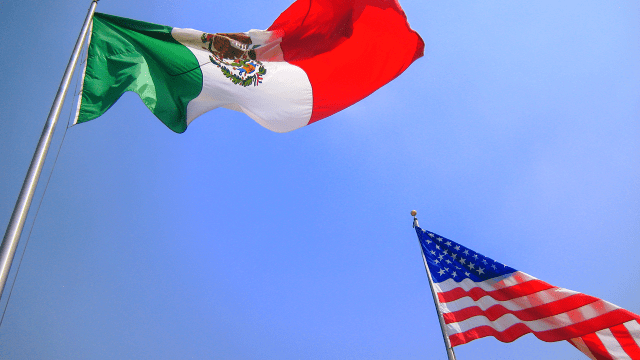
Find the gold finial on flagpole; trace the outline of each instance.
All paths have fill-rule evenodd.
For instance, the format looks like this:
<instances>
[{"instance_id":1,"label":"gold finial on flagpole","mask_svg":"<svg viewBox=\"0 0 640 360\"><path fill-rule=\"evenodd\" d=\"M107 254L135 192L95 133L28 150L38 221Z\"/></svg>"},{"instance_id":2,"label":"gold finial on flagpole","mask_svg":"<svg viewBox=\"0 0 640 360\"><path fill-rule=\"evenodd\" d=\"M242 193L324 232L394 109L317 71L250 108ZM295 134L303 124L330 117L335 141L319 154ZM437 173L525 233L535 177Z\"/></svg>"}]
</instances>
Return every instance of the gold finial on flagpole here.
<instances>
[{"instance_id":1,"label":"gold finial on flagpole","mask_svg":"<svg viewBox=\"0 0 640 360\"><path fill-rule=\"evenodd\" d=\"M416 216L417 215L417 211L412 209L411 214L414 218L413 225L414 229L417 225L419 228L418 220Z\"/></svg>"}]
</instances>

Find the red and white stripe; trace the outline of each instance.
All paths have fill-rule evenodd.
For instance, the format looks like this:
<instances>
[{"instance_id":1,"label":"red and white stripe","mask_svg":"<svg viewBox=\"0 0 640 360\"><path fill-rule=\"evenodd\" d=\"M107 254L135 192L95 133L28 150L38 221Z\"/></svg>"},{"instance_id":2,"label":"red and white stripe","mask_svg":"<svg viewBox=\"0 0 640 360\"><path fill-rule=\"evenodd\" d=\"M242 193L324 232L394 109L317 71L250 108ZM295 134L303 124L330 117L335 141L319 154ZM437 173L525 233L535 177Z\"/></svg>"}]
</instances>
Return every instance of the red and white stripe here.
<instances>
[{"instance_id":1,"label":"red and white stripe","mask_svg":"<svg viewBox=\"0 0 640 360\"><path fill-rule=\"evenodd\" d=\"M466 279L458 283L450 279L434 285L446 325L446 330L452 346L461 345L482 337L493 336L502 342L510 342L530 332L542 341L552 342L566 340L592 359L640 359L640 331L639 316L603 300L577 292L553 286L517 270L505 279L494 279L478 282Z\"/></svg>"}]
</instances>

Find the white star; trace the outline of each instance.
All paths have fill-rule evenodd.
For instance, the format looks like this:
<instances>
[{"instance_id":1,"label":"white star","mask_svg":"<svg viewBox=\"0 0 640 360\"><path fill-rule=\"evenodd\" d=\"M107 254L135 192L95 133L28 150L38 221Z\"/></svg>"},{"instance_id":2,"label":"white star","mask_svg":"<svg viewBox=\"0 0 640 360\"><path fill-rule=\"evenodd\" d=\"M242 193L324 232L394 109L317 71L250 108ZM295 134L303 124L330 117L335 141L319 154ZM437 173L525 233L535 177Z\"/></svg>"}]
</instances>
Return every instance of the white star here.
<instances>
[{"instance_id":1,"label":"white star","mask_svg":"<svg viewBox=\"0 0 640 360\"><path fill-rule=\"evenodd\" d=\"M449 270L450 269L445 267L445 269L444 267L445 271L447 271L448 273Z\"/></svg>"},{"instance_id":2,"label":"white star","mask_svg":"<svg viewBox=\"0 0 640 360\"><path fill-rule=\"evenodd\" d=\"M474 269L475 267L476 266L472 263L470 263L469 266L470 269Z\"/></svg>"},{"instance_id":3,"label":"white star","mask_svg":"<svg viewBox=\"0 0 640 360\"><path fill-rule=\"evenodd\" d=\"M469 250L467 249L462 253L468 256L469 254Z\"/></svg>"},{"instance_id":4,"label":"white star","mask_svg":"<svg viewBox=\"0 0 640 360\"><path fill-rule=\"evenodd\" d=\"M428 234L432 239L434 236L434 234L430 233Z\"/></svg>"},{"instance_id":5,"label":"white star","mask_svg":"<svg viewBox=\"0 0 640 360\"><path fill-rule=\"evenodd\" d=\"M433 242L431 240L427 239L426 240L427 244L431 244Z\"/></svg>"},{"instance_id":6,"label":"white star","mask_svg":"<svg viewBox=\"0 0 640 360\"><path fill-rule=\"evenodd\" d=\"M436 249L440 250L440 249L439 245L436 245Z\"/></svg>"},{"instance_id":7,"label":"white star","mask_svg":"<svg viewBox=\"0 0 640 360\"><path fill-rule=\"evenodd\" d=\"M458 276L457 275L455 271L452 273L453 278L454 277Z\"/></svg>"},{"instance_id":8,"label":"white star","mask_svg":"<svg viewBox=\"0 0 640 360\"><path fill-rule=\"evenodd\" d=\"M474 259L478 260L476 259L478 259L478 255L476 254L473 255Z\"/></svg>"},{"instance_id":9,"label":"white star","mask_svg":"<svg viewBox=\"0 0 640 360\"><path fill-rule=\"evenodd\" d=\"M445 244L445 245L450 246L451 246L452 243L449 241L448 240Z\"/></svg>"},{"instance_id":10,"label":"white star","mask_svg":"<svg viewBox=\"0 0 640 360\"><path fill-rule=\"evenodd\" d=\"M487 264L487 263L486 259L484 259L481 261L485 264Z\"/></svg>"},{"instance_id":11,"label":"white star","mask_svg":"<svg viewBox=\"0 0 640 360\"><path fill-rule=\"evenodd\" d=\"M454 260L456 259L457 255L454 253L452 253L451 256Z\"/></svg>"},{"instance_id":12,"label":"white star","mask_svg":"<svg viewBox=\"0 0 640 360\"><path fill-rule=\"evenodd\" d=\"M470 277L470 273L469 272L465 272L465 275L468 277Z\"/></svg>"},{"instance_id":13,"label":"white star","mask_svg":"<svg viewBox=\"0 0 640 360\"><path fill-rule=\"evenodd\" d=\"M444 257L445 256L441 254L438 256L439 260L442 260Z\"/></svg>"},{"instance_id":14,"label":"white star","mask_svg":"<svg viewBox=\"0 0 640 360\"><path fill-rule=\"evenodd\" d=\"M453 263L449 260L447 259L446 259L445 261L449 264Z\"/></svg>"},{"instance_id":15,"label":"white star","mask_svg":"<svg viewBox=\"0 0 640 360\"><path fill-rule=\"evenodd\" d=\"M456 269L460 270L463 268L461 268L457 266L456 267L455 265Z\"/></svg>"},{"instance_id":16,"label":"white star","mask_svg":"<svg viewBox=\"0 0 640 360\"><path fill-rule=\"evenodd\" d=\"M434 261L436 265L438 265L440 261L441 260L436 260Z\"/></svg>"},{"instance_id":17,"label":"white star","mask_svg":"<svg viewBox=\"0 0 640 360\"><path fill-rule=\"evenodd\" d=\"M493 265L490 266L495 270L497 269L494 263Z\"/></svg>"},{"instance_id":18,"label":"white star","mask_svg":"<svg viewBox=\"0 0 640 360\"><path fill-rule=\"evenodd\" d=\"M444 239L440 237L436 238L436 240L438 240L440 242Z\"/></svg>"},{"instance_id":19,"label":"white star","mask_svg":"<svg viewBox=\"0 0 640 360\"><path fill-rule=\"evenodd\" d=\"M461 260L459 260L461 264L464 264L462 265L466 264L466 259L462 258L459 259Z\"/></svg>"},{"instance_id":20,"label":"white star","mask_svg":"<svg viewBox=\"0 0 640 360\"><path fill-rule=\"evenodd\" d=\"M479 274L484 274L484 269L482 268L480 268L477 270Z\"/></svg>"},{"instance_id":21,"label":"white star","mask_svg":"<svg viewBox=\"0 0 640 360\"><path fill-rule=\"evenodd\" d=\"M457 245L453 248L458 251L460 250L460 246L458 245Z\"/></svg>"},{"instance_id":22,"label":"white star","mask_svg":"<svg viewBox=\"0 0 640 360\"><path fill-rule=\"evenodd\" d=\"M445 272L446 271L441 269L439 272L438 272L441 277Z\"/></svg>"}]
</instances>

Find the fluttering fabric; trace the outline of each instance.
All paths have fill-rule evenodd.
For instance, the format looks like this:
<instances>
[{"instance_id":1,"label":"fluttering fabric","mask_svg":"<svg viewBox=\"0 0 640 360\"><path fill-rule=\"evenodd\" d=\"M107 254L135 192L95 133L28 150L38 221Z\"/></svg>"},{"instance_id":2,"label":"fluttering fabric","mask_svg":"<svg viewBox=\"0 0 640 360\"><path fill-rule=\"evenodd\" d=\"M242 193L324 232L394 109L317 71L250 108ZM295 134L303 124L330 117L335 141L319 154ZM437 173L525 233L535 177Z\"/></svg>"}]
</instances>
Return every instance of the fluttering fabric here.
<instances>
[{"instance_id":1,"label":"fluttering fabric","mask_svg":"<svg viewBox=\"0 0 640 360\"><path fill-rule=\"evenodd\" d=\"M551 342L566 340L591 359L604 360L640 359L640 316L603 300L577 292L551 285L532 276L489 258L444 237L417 227L415 227L433 280L439 307L446 324L446 332L452 346L462 345L479 338L491 336L503 342L510 342L530 332L542 341Z\"/></svg>"},{"instance_id":2,"label":"fluttering fabric","mask_svg":"<svg viewBox=\"0 0 640 360\"><path fill-rule=\"evenodd\" d=\"M424 43L418 34L410 28L403 10L396 0L298 0L279 16L267 30L253 30L243 33L211 33L165 26L99 13L94 15L77 121L81 123L97 118L110 108L126 90L136 92L148 108L174 132L183 133L191 121L206 112L221 107L243 112L264 127L277 132L291 131L329 116L361 100L402 73L411 63L423 55Z\"/></svg>"}]
</instances>

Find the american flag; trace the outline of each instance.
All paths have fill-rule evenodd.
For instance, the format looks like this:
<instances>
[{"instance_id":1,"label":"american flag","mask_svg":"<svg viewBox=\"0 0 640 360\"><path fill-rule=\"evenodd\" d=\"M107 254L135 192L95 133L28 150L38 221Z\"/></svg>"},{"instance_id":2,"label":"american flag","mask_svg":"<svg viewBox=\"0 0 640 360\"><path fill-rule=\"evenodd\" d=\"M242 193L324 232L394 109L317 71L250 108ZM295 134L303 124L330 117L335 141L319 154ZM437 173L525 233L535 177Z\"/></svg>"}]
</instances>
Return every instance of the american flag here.
<instances>
[{"instance_id":1,"label":"american flag","mask_svg":"<svg viewBox=\"0 0 640 360\"><path fill-rule=\"evenodd\" d=\"M461 345L482 337L492 336L503 342L510 342L528 333L534 334L538 339L548 342L566 340L591 359L640 359L640 316L603 300L577 292L551 285L532 276L484 256L448 239L415 226L433 281L439 308L444 317L446 333L452 346Z\"/></svg>"}]
</instances>

